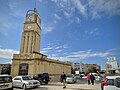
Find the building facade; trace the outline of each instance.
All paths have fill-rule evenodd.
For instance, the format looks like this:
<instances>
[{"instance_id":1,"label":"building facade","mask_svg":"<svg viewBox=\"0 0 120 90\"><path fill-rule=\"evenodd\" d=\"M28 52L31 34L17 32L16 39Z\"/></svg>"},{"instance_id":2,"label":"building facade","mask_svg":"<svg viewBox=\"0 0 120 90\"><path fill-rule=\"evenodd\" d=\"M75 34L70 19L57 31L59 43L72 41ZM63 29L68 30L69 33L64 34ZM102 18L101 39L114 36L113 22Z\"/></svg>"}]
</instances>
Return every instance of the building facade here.
<instances>
[{"instance_id":1,"label":"building facade","mask_svg":"<svg viewBox=\"0 0 120 90\"><path fill-rule=\"evenodd\" d=\"M114 70L120 68L118 63L115 57L111 57L107 58L108 60L105 65L107 71L110 70Z\"/></svg>"},{"instance_id":2,"label":"building facade","mask_svg":"<svg viewBox=\"0 0 120 90\"><path fill-rule=\"evenodd\" d=\"M13 55L12 64L11 74L12 76L23 75L29 75L33 76L33 75L46 72L52 75L57 74L62 74L60 73L64 72L68 74L72 73L71 72L71 63L65 62L61 62L61 61L48 58L47 57L47 56L40 53L40 49L41 33L41 20L39 15L36 9L32 10L28 10L26 14L26 17L24 25L24 30L23 28L21 43L20 48L20 52L19 54L15 54Z\"/></svg>"},{"instance_id":3,"label":"building facade","mask_svg":"<svg viewBox=\"0 0 120 90\"><path fill-rule=\"evenodd\" d=\"M95 67L97 71L98 70L102 70L101 69L100 65L94 64L83 64L83 72L89 72L87 71L93 67Z\"/></svg>"},{"instance_id":4,"label":"building facade","mask_svg":"<svg viewBox=\"0 0 120 90\"><path fill-rule=\"evenodd\" d=\"M83 63L81 62L74 62L76 63L72 63L72 67L73 69L78 71L83 72Z\"/></svg>"},{"instance_id":5,"label":"building facade","mask_svg":"<svg viewBox=\"0 0 120 90\"><path fill-rule=\"evenodd\" d=\"M77 63L72 63L72 66L73 70L78 71L81 73L85 73L89 71L88 70L92 67L96 67L95 68L100 70L100 68L101 70L100 65L94 64L87 64L80 62L75 62Z\"/></svg>"}]
</instances>

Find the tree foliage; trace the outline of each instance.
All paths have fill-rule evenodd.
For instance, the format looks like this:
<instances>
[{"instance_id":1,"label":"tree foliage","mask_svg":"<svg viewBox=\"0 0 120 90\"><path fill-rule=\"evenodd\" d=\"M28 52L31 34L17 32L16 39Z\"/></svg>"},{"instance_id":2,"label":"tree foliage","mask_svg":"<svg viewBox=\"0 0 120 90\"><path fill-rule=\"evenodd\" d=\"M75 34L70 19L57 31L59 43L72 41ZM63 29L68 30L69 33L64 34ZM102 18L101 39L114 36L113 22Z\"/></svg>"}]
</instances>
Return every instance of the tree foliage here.
<instances>
[{"instance_id":1,"label":"tree foliage","mask_svg":"<svg viewBox=\"0 0 120 90\"><path fill-rule=\"evenodd\" d=\"M97 67L92 66L88 69L88 72L97 73L97 71L101 71L98 69L95 68Z\"/></svg>"},{"instance_id":2,"label":"tree foliage","mask_svg":"<svg viewBox=\"0 0 120 90\"><path fill-rule=\"evenodd\" d=\"M6 74L10 75L11 71L11 67L9 66L7 67L3 67L2 70L1 74Z\"/></svg>"}]
</instances>

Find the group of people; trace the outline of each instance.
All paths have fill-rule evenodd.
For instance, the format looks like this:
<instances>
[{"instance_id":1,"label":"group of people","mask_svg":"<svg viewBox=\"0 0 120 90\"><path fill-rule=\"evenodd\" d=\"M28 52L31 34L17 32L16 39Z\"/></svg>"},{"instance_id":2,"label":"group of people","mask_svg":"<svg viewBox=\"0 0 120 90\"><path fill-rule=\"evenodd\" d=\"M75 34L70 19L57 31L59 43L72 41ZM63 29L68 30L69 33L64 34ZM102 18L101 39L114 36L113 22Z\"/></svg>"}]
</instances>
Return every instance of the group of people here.
<instances>
[{"instance_id":1,"label":"group of people","mask_svg":"<svg viewBox=\"0 0 120 90\"><path fill-rule=\"evenodd\" d=\"M87 73L86 78L88 82L88 84L89 86L92 82L92 85L94 85L95 76L91 73L92 74L88 74Z\"/></svg>"},{"instance_id":2,"label":"group of people","mask_svg":"<svg viewBox=\"0 0 120 90\"><path fill-rule=\"evenodd\" d=\"M91 73L92 74L88 74L87 73L86 78L88 82L88 86L89 85L92 83L93 86L94 84L94 82L95 78L93 74ZM63 88L66 88L66 84L65 86L66 80L66 75L63 71L63 73L60 77L60 80L63 84Z\"/></svg>"}]
</instances>

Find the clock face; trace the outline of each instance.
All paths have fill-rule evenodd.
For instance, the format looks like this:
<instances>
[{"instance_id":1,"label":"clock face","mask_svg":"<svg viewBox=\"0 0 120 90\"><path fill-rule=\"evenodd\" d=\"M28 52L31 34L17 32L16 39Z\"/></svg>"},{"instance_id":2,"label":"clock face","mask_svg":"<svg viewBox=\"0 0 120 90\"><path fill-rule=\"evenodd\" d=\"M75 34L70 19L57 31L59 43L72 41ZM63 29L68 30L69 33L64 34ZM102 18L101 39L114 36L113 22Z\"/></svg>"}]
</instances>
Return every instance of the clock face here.
<instances>
[{"instance_id":1,"label":"clock face","mask_svg":"<svg viewBox=\"0 0 120 90\"><path fill-rule=\"evenodd\" d=\"M32 27L33 26L29 25L28 24L27 29L31 29Z\"/></svg>"},{"instance_id":2,"label":"clock face","mask_svg":"<svg viewBox=\"0 0 120 90\"><path fill-rule=\"evenodd\" d=\"M28 17L29 21L34 21L34 15L29 15Z\"/></svg>"}]
</instances>

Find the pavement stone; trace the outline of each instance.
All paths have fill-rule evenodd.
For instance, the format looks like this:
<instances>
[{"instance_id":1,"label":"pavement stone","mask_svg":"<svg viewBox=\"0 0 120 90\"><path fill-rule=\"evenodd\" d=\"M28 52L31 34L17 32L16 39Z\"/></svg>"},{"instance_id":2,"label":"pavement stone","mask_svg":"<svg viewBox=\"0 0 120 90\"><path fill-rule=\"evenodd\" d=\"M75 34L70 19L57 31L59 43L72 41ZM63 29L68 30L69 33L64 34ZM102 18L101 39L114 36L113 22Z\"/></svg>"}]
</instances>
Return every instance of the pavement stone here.
<instances>
[{"instance_id":1,"label":"pavement stone","mask_svg":"<svg viewBox=\"0 0 120 90\"><path fill-rule=\"evenodd\" d=\"M97 83L97 82L93 85L89 85L88 86L87 81L82 81L78 80L77 83L71 84L66 84L66 88L64 89L63 88L63 84L59 82L51 82L47 85L42 85L38 88L30 89L29 90L101 90L100 87L100 83ZM21 90L23 89L15 88L13 89L16 90Z\"/></svg>"}]
</instances>

